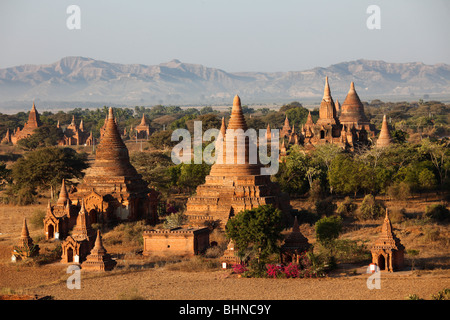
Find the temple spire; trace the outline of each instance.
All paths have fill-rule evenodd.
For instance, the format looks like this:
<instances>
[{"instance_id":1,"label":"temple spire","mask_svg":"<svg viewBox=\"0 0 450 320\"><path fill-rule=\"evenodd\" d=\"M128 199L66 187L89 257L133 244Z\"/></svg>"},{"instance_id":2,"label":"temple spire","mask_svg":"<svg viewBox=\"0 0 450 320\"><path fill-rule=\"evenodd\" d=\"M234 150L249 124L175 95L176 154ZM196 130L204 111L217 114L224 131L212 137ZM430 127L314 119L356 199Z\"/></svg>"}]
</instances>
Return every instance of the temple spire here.
<instances>
[{"instance_id":1,"label":"temple spire","mask_svg":"<svg viewBox=\"0 0 450 320\"><path fill-rule=\"evenodd\" d=\"M327 101L327 102L331 100L331 93L328 80L328 76L326 76L325 83L324 91L323 100Z\"/></svg>"},{"instance_id":2,"label":"temple spire","mask_svg":"<svg viewBox=\"0 0 450 320\"><path fill-rule=\"evenodd\" d=\"M384 115L383 118L381 130L376 144L377 147L385 147L390 145L391 143L391 137L388 126L387 122L386 115Z\"/></svg>"},{"instance_id":3,"label":"temple spire","mask_svg":"<svg viewBox=\"0 0 450 320\"><path fill-rule=\"evenodd\" d=\"M65 205L68 200L69 200L67 190L65 185L65 181L66 180L62 179L62 183L60 192L59 197L57 203L59 205Z\"/></svg>"},{"instance_id":4,"label":"temple spire","mask_svg":"<svg viewBox=\"0 0 450 320\"><path fill-rule=\"evenodd\" d=\"M237 95L234 97L232 110L231 112L231 116L228 125L228 129L234 129L234 130L238 129L247 130L247 126L243 112L241 105L241 101L239 96Z\"/></svg>"},{"instance_id":5,"label":"temple spire","mask_svg":"<svg viewBox=\"0 0 450 320\"><path fill-rule=\"evenodd\" d=\"M29 236L29 232L26 221L26 217L25 219L24 217L23 224L21 235L22 238L28 238Z\"/></svg>"}]
</instances>

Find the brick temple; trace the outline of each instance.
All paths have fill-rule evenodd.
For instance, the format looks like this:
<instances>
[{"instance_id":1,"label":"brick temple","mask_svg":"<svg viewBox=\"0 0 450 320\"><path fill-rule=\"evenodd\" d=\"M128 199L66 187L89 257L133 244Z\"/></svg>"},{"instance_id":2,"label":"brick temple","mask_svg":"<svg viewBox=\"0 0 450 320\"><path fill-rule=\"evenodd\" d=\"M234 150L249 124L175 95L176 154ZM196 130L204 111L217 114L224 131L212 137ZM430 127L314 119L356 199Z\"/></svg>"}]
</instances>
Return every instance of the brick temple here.
<instances>
[{"instance_id":1,"label":"brick temple","mask_svg":"<svg viewBox=\"0 0 450 320\"><path fill-rule=\"evenodd\" d=\"M341 107L338 101L334 102L331 93L328 77L326 76L323 97L320 104L319 111L319 119L314 123L310 112L305 123L297 133L295 130L294 125L290 126L289 121L286 116L285 122L280 132L280 136L286 140L286 150L292 145L302 145L308 150L314 149L316 145L327 144L335 144L346 150L353 151L360 146L368 146L376 136L375 128L369 121L365 114L363 105L355 89L354 81L350 83L350 88L344 101Z\"/></svg>"},{"instance_id":2,"label":"brick temple","mask_svg":"<svg viewBox=\"0 0 450 320\"><path fill-rule=\"evenodd\" d=\"M81 184L76 188L76 192L70 196L74 199L84 199L86 210L92 223L103 222L114 220L134 221L144 219L151 224L157 223L157 207L159 194L154 190L149 188L147 184L137 172L130 162L129 154L128 150L123 141L119 132L112 108L110 108L104 131L99 144L96 149L96 155L95 160L91 167L86 170L85 176Z\"/></svg>"},{"instance_id":3,"label":"brick temple","mask_svg":"<svg viewBox=\"0 0 450 320\"><path fill-rule=\"evenodd\" d=\"M5 136L0 143L11 143L16 145L19 140L26 138L30 136L35 132L33 131L43 125L41 121L40 122L40 117L34 102L28 116L28 120L22 129L19 127L15 129L12 134L8 129Z\"/></svg>"},{"instance_id":4,"label":"brick temple","mask_svg":"<svg viewBox=\"0 0 450 320\"><path fill-rule=\"evenodd\" d=\"M386 209L386 214L381 230L381 234L374 243L371 248L372 259L372 263L376 264L380 269L382 271L387 271L391 272L403 269L404 265L404 255L405 247L401 243L399 238L394 234L392 225L388 215L388 209Z\"/></svg>"},{"instance_id":5,"label":"brick temple","mask_svg":"<svg viewBox=\"0 0 450 320\"><path fill-rule=\"evenodd\" d=\"M271 204L286 213L290 210L289 197L280 191L278 184L271 182L269 175L261 175L262 165L258 158L255 164L250 162L249 147L249 139L245 137L245 142L235 137L233 141L233 146L226 147L228 142L226 129L241 129L245 132L248 128L243 113L239 96L235 96L230 117L227 128L223 119L220 131L224 140L219 139L216 145L217 161L212 165L210 173L205 179L205 183L197 187L196 195L188 199L185 213L189 219L189 223L197 226L214 225L224 228L229 218L243 210L256 208L261 205ZM228 164L226 152L230 149L234 151L234 159ZM237 150L245 150L245 159L239 162Z\"/></svg>"},{"instance_id":6,"label":"brick temple","mask_svg":"<svg viewBox=\"0 0 450 320\"><path fill-rule=\"evenodd\" d=\"M61 189L57 203L53 205L49 202L44 220L43 219L45 236L47 240L56 239L65 239L76 223L77 218L80 208L72 203L69 197L66 187L64 178L62 181Z\"/></svg>"}]
</instances>

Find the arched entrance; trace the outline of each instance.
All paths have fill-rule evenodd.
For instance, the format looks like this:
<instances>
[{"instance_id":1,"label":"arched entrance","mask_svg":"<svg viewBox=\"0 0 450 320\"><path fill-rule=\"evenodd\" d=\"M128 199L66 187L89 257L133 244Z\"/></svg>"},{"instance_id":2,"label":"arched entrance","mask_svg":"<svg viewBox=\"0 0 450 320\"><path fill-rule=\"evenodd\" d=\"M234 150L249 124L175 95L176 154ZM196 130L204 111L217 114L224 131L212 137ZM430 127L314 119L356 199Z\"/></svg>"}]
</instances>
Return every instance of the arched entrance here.
<instances>
[{"instance_id":1,"label":"arched entrance","mask_svg":"<svg viewBox=\"0 0 450 320\"><path fill-rule=\"evenodd\" d=\"M386 268L386 260L383 254L380 254L378 257L378 262L377 264L380 270L381 272L381 270L385 270Z\"/></svg>"},{"instance_id":2,"label":"arched entrance","mask_svg":"<svg viewBox=\"0 0 450 320\"><path fill-rule=\"evenodd\" d=\"M69 263L73 262L73 250L72 248L68 248L67 251L67 262Z\"/></svg>"},{"instance_id":3,"label":"arched entrance","mask_svg":"<svg viewBox=\"0 0 450 320\"><path fill-rule=\"evenodd\" d=\"M47 231L47 239L53 239L54 237L54 227L51 223L49 226L48 224Z\"/></svg>"},{"instance_id":4,"label":"arched entrance","mask_svg":"<svg viewBox=\"0 0 450 320\"><path fill-rule=\"evenodd\" d=\"M89 219L89 221L92 225L93 224L98 222L98 218L97 211L95 209L91 209L93 210L90 210L88 215Z\"/></svg>"}]
</instances>

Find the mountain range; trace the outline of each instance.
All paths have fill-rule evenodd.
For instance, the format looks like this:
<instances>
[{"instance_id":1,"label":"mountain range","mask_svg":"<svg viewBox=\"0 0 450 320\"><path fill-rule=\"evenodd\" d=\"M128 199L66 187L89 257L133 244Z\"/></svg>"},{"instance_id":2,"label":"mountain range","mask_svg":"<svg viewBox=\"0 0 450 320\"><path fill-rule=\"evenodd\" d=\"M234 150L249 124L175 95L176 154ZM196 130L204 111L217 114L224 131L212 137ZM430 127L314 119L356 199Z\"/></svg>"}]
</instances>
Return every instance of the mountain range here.
<instances>
[{"instance_id":1,"label":"mountain range","mask_svg":"<svg viewBox=\"0 0 450 320\"><path fill-rule=\"evenodd\" d=\"M325 76L329 77L333 98L343 102L351 81L355 82L356 89L362 100L368 101L372 99L411 100L423 98L450 98L450 65L446 64L427 65L420 62L394 63L372 60L359 60L334 64L328 67L319 67L302 71L276 72L230 72L197 64L183 63L176 59L159 65L125 64L111 63L84 57L66 57L54 63L43 65L24 65L0 69L0 109L15 107L23 103L27 109L34 100L50 104L81 102L94 105L112 104L129 106L162 104L183 105L211 105L230 104L234 95L239 94L244 104L261 103L280 103L292 101L313 101L320 102L323 92Z\"/></svg>"}]
</instances>

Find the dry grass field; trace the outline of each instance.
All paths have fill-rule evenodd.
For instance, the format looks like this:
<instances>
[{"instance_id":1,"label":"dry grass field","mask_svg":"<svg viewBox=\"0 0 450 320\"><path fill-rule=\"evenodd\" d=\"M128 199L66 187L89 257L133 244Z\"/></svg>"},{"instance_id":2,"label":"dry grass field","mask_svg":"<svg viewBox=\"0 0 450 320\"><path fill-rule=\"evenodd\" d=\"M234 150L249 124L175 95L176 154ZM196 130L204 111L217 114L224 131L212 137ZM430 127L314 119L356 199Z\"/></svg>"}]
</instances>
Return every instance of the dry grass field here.
<instances>
[{"instance_id":1,"label":"dry grass field","mask_svg":"<svg viewBox=\"0 0 450 320\"><path fill-rule=\"evenodd\" d=\"M450 287L450 226L433 223L418 223L419 219L408 218L393 224L396 233L406 248L420 250L415 260L415 270L411 270L411 259L406 255L406 269L396 273L381 273L381 289L368 290L366 282L369 276L366 272L367 264L340 264L337 269L324 278L312 279L282 279L240 278L229 270L220 270L218 260L211 260L195 257L190 259L157 257L145 258L137 252L142 249L134 234L136 230L128 230L126 226L114 228L104 234L104 243L106 248L119 263L113 271L102 273L81 271L81 289L68 289L66 281L71 274L66 273L67 267L51 256L58 242L44 240L43 230L33 224L34 217L45 211L46 203L43 198L40 204L23 207L0 205L0 295L11 294L50 296L54 299L71 300L120 300L139 299L162 300L224 300L228 299L241 300L342 300L403 300L414 294L423 299L431 299L431 295ZM50 260L10 262L12 246L16 244L20 236L23 217L27 218L30 234L41 249L41 254ZM374 221L354 222L345 226L341 239L369 241L376 238L381 228L382 220ZM425 203L420 199L413 199L407 202L385 202L392 212L398 207L405 208L407 216L412 217L423 212L432 201ZM301 232L314 244L314 227L307 224L301 224ZM291 202L295 208L302 208L306 204L302 201L296 200ZM135 225L136 229L143 226Z\"/></svg>"}]
</instances>

